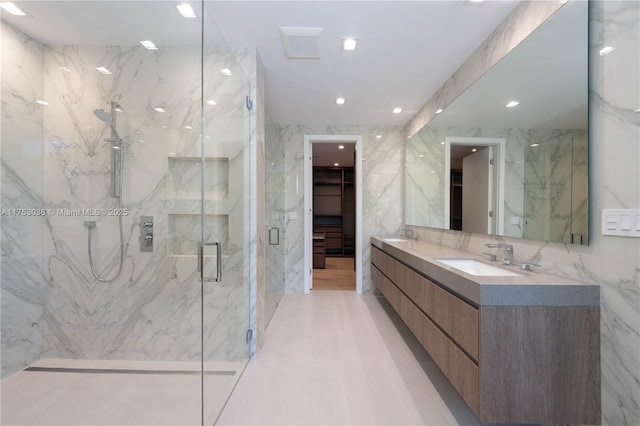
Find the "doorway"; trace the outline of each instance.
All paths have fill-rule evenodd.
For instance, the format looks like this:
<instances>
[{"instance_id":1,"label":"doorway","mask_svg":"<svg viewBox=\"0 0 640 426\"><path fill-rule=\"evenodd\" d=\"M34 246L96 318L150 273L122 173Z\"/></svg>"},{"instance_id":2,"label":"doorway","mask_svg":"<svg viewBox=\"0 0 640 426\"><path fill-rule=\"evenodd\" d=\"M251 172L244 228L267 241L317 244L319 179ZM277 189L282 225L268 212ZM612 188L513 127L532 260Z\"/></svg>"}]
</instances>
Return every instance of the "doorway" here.
<instances>
[{"instance_id":1,"label":"doorway","mask_svg":"<svg viewBox=\"0 0 640 426\"><path fill-rule=\"evenodd\" d=\"M444 192L445 222L445 228L483 234L491 234L504 235L504 196L505 140L501 138L447 137L445 141L445 188Z\"/></svg>"},{"instance_id":2,"label":"doorway","mask_svg":"<svg viewBox=\"0 0 640 426\"><path fill-rule=\"evenodd\" d=\"M306 135L305 140L305 182L304 202L305 256L305 294L315 288L314 281L319 285L318 289L353 290L362 293L361 265L362 261L362 239L361 235L362 213L361 168L361 147L362 139L360 135Z\"/></svg>"}]
</instances>

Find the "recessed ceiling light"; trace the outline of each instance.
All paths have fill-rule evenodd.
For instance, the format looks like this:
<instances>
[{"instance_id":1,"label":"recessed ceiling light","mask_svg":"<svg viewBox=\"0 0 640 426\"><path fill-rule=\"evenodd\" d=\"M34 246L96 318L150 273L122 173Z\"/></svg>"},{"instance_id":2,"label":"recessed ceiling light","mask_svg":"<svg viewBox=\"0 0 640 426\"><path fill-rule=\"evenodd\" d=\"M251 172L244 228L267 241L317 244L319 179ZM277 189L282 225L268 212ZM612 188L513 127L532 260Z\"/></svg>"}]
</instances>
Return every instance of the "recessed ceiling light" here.
<instances>
[{"instance_id":1,"label":"recessed ceiling light","mask_svg":"<svg viewBox=\"0 0 640 426\"><path fill-rule=\"evenodd\" d=\"M541 144L535 143L531 144L530 143L530 147L537 147Z\"/></svg>"},{"instance_id":2,"label":"recessed ceiling light","mask_svg":"<svg viewBox=\"0 0 640 426\"><path fill-rule=\"evenodd\" d=\"M469 0L470 3L482 3L485 1L483 0Z\"/></svg>"},{"instance_id":3,"label":"recessed ceiling light","mask_svg":"<svg viewBox=\"0 0 640 426\"><path fill-rule=\"evenodd\" d=\"M339 144L338 149L342 150L346 147L344 145L340 145Z\"/></svg>"},{"instance_id":4,"label":"recessed ceiling light","mask_svg":"<svg viewBox=\"0 0 640 426\"><path fill-rule=\"evenodd\" d=\"M633 111L636 113L640 113L640 108L637 109Z\"/></svg>"},{"instance_id":5,"label":"recessed ceiling light","mask_svg":"<svg viewBox=\"0 0 640 426\"><path fill-rule=\"evenodd\" d=\"M4 9L5 10L11 14L17 16L27 16L25 15L27 14L17 7L14 3L10 2L4 2L0 3L0 8Z\"/></svg>"},{"instance_id":6,"label":"recessed ceiling light","mask_svg":"<svg viewBox=\"0 0 640 426\"><path fill-rule=\"evenodd\" d=\"M189 130L193 129L193 127L189 125L185 125L187 126L184 126L184 128Z\"/></svg>"},{"instance_id":7,"label":"recessed ceiling light","mask_svg":"<svg viewBox=\"0 0 640 426\"><path fill-rule=\"evenodd\" d=\"M443 109L440 108L436 110L435 113L435 114L439 114L444 111L443 110Z\"/></svg>"},{"instance_id":8,"label":"recessed ceiling light","mask_svg":"<svg viewBox=\"0 0 640 426\"><path fill-rule=\"evenodd\" d=\"M346 37L342 39L342 50L347 51L353 51L357 49L358 39L353 37Z\"/></svg>"},{"instance_id":9,"label":"recessed ceiling light","mask_svg":"<svg viewBox=\"0 0 640 426\"><path fill-rule=\"evenodd\" d=\"M49 105L46 101L40 100L36 100L35 102L40 105L45 106Z\"/></svg>"},{"instance_id":10,"label":"recessed ceiling light","mask_svg":"<svg viewBox=\"0 0 640 426\"><path fill-rule=\"evenodd\" d=\"M512 101L508 102L505 106L511 108L516 106L520 104L519 103L518 101Z\"/></svg>"},{"instance_id":11,"label":"recessed ceiling light","mask_svg":"<svg viewBox=\"0 0 640 426\"><path fill-rule=\"evenodd\" d=\"M615 47L609 46L605 46L599 51L599 55L602 56L606 55L606 54L610 53L616 49Z\"/></svg>"},{"instance_id":12,"label":"recessed ceiling light","mask_svg":"<svg viewBox=\"0 0 640 426\"><path fill-rule=\"evenodd\" d=\"M422 158L424 157L424 154L420 154L419 157Z\"/></svg>"},{"instance_id":13,"label":"recessed ceiling light","mask_svg":"<svg viewBox=\"0 0 640 426\"><path fill-rule=\"evenodd\" d=\"M345 104L346 101L345 98L341 97L337 97L339 98L336 98L335 103L339 105L341 105Z\"/></svg>"},{"instance_id":14,"label":"recessed ceiling light","mask_svg":"<svg viewBox=\"0 0 640 426\"><path fill-rule=\"evenodd\" d=\"M228 68L223 68L221 71L223 75L227 76L231 76L232 74L231 70Z\"/></svg>"},{"instance_id":15,"label":"recessed ceiling light","mask_svg":"<svg viewBox=\"0 0 640 426\"><path fill-rule=\"evenodd\" d=\"M167 111L164 108L160 107L156 107L152 108L157 112L159 112L163 113Z\"/></svg>"},{"instance_id":16,"label":"recessed ceiling light","mask_svg":"<svg viewBox=\"0 0 640 426\"><path fill-rule=\"evenodd\" d=\"M334 166L337 166L335 167L339 166L339 163L335 162L337 163L334 163Z\"/></svg>"},{"instance_id":17,"label":"recessed ceiling light","mask_svg":"<svg viewBox=\"0 0 640 426\"><path fill-rule=\"evenodd\" d=\"M100 66L101 67L96 67L96 70L103 74L107 75L112 74L106 67Z\"/></svg>"},{"instance_id":18,"label":"recessed ceiling light","mask_svg":"<svg viewBox=\"0 0 640 426\"><path fill-rule=\"evenodd\" d=\"M150 40L144 40L142 41L139 42L147 49L150 50L158 50L157 46Z\"/></svg>"},{"instance_id":19,"label":"recessed ceiling light","mask_svg":"<svg viewBox=\"0 0 640 426\"><path fill-rule=\"evenodd\" d=\"M377 140L378 139L381 139L382 137L383 136L379 134L375 136Z\"/></svg>"},{"instance_id":20,"label":"recessed ceiling light","mask_svg":"<svg viewBox=\"0 0 640 426\"><path fill-rule=\"evenodd\" d=\"M478 149L474 148L473 147L472 152L476 152L477 150Z\"/></svg>"},{"instance_id":21,"label":"recessed ceiling light","mask_svg":"<svg viewBox=\"0 0 640 426\"><path fill-rule=\"evenodd\" d=\"M444 145L445 145L445 142L444 141L439 144Z\"/></svg>"},{"instance_id":22,"label":"recessed ceiling light","mask_svg":"<svg viewBox=\"0 0 640 426\"><path fill-rule=\"evenodd\" d=\"M188 18L197 18L193 9L189 4L185 3L181 4L176 6L176 7L183 17Z\"/></svg>"},{"instance_id":23,"label":"recessed ceiling light","mask_svg":"<svg viewBox=\"0 0 640 426\"><path fill-rule=\"evenodd\" d=\"M398 114L402 112L402 108L398 107L395 107L392 112L395 114Z\"/></svg>"},{"instance_id":24,"label":"recessed ceiling light","mask_svg":"<svg viewBox=\"0 0 640 426\"><path fill-rule=\"evenodd\" d=\"M205 102L209 105L213 105L211 106L217 105L216 101L211 99L212 100L208 100Z\"/></svg>"}]
</instances>

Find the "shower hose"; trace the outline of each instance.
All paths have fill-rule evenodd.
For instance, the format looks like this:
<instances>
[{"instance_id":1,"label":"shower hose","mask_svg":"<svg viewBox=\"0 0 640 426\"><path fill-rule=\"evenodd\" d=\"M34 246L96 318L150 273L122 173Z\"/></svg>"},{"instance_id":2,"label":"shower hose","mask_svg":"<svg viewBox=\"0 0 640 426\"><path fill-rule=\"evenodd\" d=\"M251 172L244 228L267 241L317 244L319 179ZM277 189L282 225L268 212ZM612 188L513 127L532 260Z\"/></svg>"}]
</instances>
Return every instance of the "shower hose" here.
<instances>
[{"instance_id":1,"label":"shower hose","mask_svg":"<svg viewBox=\"0 0 640 426\"><path fill-rule=\"evenodd\" d=\"M121 212L119 210L118 214L119 227L120 245L120 258L118 272L111 278L107 278L100 276L96 270L93 259L92 250L92 242L93 228L95 228L95 224L91 225L88 225L88 252L91 271L96 279L101 282L111 282L118 278L122 273L125 257L123 230L123 221ZM123 186L124 152L125 148L121 145L120 152L120 161L118 185L119 189L118 194L118 208L122 211L122 190Z\"/></svg>"}]
</instances>

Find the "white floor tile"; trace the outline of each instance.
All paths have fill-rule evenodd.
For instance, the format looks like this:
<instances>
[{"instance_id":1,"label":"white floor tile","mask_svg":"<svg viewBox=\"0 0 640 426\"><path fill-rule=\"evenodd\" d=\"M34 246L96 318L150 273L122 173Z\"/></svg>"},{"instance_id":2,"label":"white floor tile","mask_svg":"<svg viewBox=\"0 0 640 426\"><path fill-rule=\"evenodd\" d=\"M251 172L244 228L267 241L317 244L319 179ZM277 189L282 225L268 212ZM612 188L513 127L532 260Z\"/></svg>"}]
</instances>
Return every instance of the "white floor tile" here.
<instances>
[{"instance_id":1,"label":"white floor tile","mask_svg":"<svg viewBox=\"0 0 640 426\"><path fill-rule=\"evenodd\" d=\"M393 317L374 295L358 295L354 292L322 291L309 294L288 294L284 296L267 329L264 345L255 360L250 361L236 388L218 420L218 425L436 425L477 424L474 416L444 378L407 330L395 325Z\"/></svg>"}]
</instances>

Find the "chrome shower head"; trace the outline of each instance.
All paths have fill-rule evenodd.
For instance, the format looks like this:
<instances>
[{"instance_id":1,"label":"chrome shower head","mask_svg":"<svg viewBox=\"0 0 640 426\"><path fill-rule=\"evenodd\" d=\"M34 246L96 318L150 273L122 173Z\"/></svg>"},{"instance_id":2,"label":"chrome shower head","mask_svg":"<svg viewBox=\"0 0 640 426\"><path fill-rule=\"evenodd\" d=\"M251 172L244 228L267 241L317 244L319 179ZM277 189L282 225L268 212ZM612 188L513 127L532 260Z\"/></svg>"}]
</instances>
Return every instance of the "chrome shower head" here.
<instances>
[{"instance_id":1,"label":"chrome shower head","mask_svg":"<svg viewBox=\"0 0 640 426\"><path fill-rule=\"evenodd\" d=\"M111 142L115 144L122 144L122 139L119 135L114 125L114 118L112 114L104 109L94 109L93 112L96 117L107 124L112 130L112 135Z\"/></svg>"},{"instance_id":2,"label":"chrome shower head","mask_svg":"<svg viewBox=\"0 0 640 426\"><path fill-rule=\"evenodd\" d=\"M112 124L113 120L111 113L110 113L104 109L94 109L93 111L94 115L102 121L110 125Z\"/></svg>"}]
</instances>

